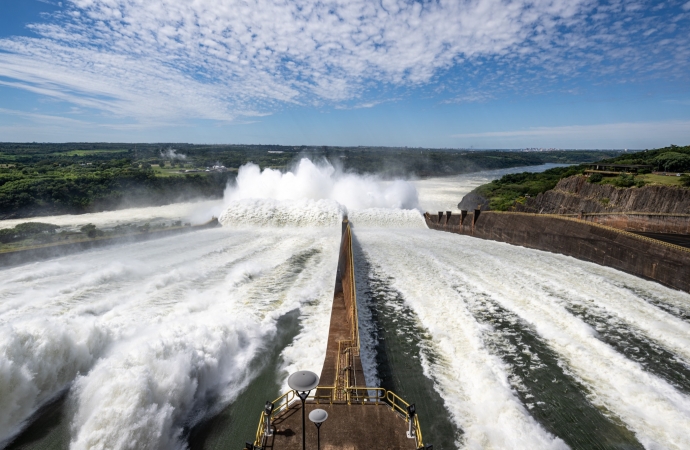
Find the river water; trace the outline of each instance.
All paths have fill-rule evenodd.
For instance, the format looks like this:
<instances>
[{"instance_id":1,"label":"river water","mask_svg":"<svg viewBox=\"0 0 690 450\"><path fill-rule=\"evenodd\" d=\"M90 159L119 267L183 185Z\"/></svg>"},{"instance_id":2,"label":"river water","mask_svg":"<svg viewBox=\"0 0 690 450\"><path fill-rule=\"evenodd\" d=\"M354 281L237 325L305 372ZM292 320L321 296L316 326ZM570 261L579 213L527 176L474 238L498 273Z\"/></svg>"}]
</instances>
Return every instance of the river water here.
<instances>
[{"instance_id":1,"label":"river water","mask_svg":"<svg viewBox=\"0 0 690 450\"><path fill-rule=\"evenodd\" d=\"M323 200L239 201L221 218L226 227L152 241L106 248L0 270L0 442L12 449L161 449L178 448L211 449L239 448L253 436L261 406L284 390L287 375L298 368L319 372L324 359L340 234L339 216L344 211L332 198ZM690 296L626 274L559 255L425 229L420 213L383 208L385 201L409 202L409 185L394 188L382 181L382 189L365 208L348 208L353 228L363 361L368 384L387 387L417 404L426 441L438 448L690 448ZM451 210L467 191L507 171L498 171L414 181L420 210ZM88 217L92 224L138 220L132 210ZM182 219L180 208L199 214L200 207L185 205L174 211L158 210L144 218ZM221 211L226 207L215 203L202 211ZM73 217L58 218L68 227Z\"/></svg>"}]
</instances>

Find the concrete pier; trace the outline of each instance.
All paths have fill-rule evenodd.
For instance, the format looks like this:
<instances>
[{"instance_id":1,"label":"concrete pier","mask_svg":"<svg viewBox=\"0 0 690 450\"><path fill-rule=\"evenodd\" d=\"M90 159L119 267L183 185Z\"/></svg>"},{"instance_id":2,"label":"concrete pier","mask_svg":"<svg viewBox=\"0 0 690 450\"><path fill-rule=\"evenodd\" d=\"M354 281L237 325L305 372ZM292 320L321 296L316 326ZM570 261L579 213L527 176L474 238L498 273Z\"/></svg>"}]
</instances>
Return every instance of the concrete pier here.
<instances>
[{"instance_id":1,"label":"concrete pier","mask_svg":"<svg viewBox=\"0 0 690 450\"><path fill-rule=\"evenodd\" d=\"M306 414L317 408L327 411L328 418L321 427L320 440L322 450L407 449L411 450L424 448L418 415L409 417L407 409L408 403L390 391L380 388L366 387L359 351L359 332L351 232L349 224L345 219L343 228L326 355L318 387L312 392L305 405ZM302 404L294 393L290 391L274 401L274 411L270 417L272 433L266 433L265 425L266 414L262 412L253 448L284 450L298 450L302 448ZM307 419L306 428L306 442L308 448L317 448L317 428ZM413 432L409 438L410 422Z\"/></svg>"},{"instance_id":2,"label":"concrete pier","mask_svg":"<svg viewBox=\"0 0 690 450\"><path fill-rule=\"evenodd\" d=\"M354 405L342 404L317 404L309 401L306 405L307 416L312 409L320 408L328 411L328 418L321 428L320 434L321 450L331 450L388 449L392 450L407 449L415 449L415 440L406 438L407 424L402 416L392 411L390 406L383 403L379 404ZM301 450L301 402L296 402L289 409L274 420L274 436L266 440L263 449L289 450ZM315 425L307 420L307 448L316 450L317 432Z\"/></svg>"}]
</instances>

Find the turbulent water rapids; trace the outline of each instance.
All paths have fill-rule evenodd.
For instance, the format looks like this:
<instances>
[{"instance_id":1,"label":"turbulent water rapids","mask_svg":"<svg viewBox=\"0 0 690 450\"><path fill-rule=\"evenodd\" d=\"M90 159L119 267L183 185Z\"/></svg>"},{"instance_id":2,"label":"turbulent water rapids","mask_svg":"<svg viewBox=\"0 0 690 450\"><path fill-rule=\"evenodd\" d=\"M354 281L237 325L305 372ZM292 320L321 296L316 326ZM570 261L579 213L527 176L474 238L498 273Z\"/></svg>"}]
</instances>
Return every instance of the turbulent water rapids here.
<instances>
[{"instance_id":1,"label":"turbulent water rapids","mask_svg":"<svg viewBox=\"0 0 690 450\"><path fill-rule=\"evenodd\" d=\"M224 227L146 242L115 246L0 270L0 446L18 449L118 449L239 448L252 436L266 393L284 390L287 374L299 368L319 372L323 363L338 252L341 216L347 213L353 225L363 362L368 383L382 385L417 403L426 441L441 449L690 448L690 296L620 272L564 256L426 229L419 211L388 208L389 203L417 202L420 210L452 209L462 195L500 172L413 182L418 198L410 194L410 185L380 183L381 190L359 209L338 197L353 179L334 180L326 197L250 199L243 195L221 208ZM124 220L120 214L91 215L89 222ZM270 173L278 187L295 182ZM322 186L325 175L308 168ZM58 219L69 226L70 216Z\"/></svg>"}]
</instances>

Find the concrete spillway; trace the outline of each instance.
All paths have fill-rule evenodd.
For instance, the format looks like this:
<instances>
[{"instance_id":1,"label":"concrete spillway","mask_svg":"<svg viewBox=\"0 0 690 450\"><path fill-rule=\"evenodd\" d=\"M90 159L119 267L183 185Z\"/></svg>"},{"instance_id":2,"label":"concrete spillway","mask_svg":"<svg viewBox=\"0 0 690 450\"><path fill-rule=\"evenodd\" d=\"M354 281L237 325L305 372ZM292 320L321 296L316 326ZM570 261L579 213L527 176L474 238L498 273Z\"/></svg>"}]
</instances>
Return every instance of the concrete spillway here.
<instances>
[{"instance_id":1,"label":"concrete spillway","mask_svg":"<svg viewBox=\"0 0 690 450\"><path fill-rule=\"evenodd\" d=\"M295 370L311 370L323 376L319 391L330 391L328 369L337 359L328 341L332 322L340 323L340 340L351 340L341 263L341 210L309 203L256 206L255 202L234 207L225 227L133 244L94 249L72 256L0 270L0 388L14 386L0 393L0 436L11 449L200 449L239 448L254 437L263 404L288 390L284 380ZM348 212L351 221L356 283L360 364L368 386L389 390L416 404L425 444L432 441L435 449L690 448L686 430L690 428L690 295L614 269L554 253L428 228L422 215L413 210L352 210ZM431 192L444 185L453 206L457 201L458 181L435 180ZM322 429L324 440L337 421L347 422L354 415L333 413ZM301 423L287 421L275 425L298 440ZM363 393L354 385L348 402L332 405L348 412ZM373 404L371 411L387 416L392 407ZM360 366L354 358L353 383L360 384ZM397 430L406 431L406 420L394 415ZM343 298L334 293L334 278L340 282ZM308 446L315 445L315 434L309 434ZM378 416L365 421L379 424Z\"/></svg>"},{"instance_id":2,"label":"concrete spillway","mask_svg":"<svg viewBox=\"0 0 690 450\"><path fill-rule=\"evenodd\" d=\"M432 418L422 413L424 434L437 448L444 434L450 442L439 448L547 449L576 448L685 448L690 444L686 431L690 425L689 321L690 295L622 272L561 255L458 234L425 229L360 228L355 225L355 236L369 269L360 277L369 280L369 300L365 290L359 298L360 306L367 300L380 317L376 321L396 326L393 333L375 332L374 342L385 336L384 344L374 348L403 359L406 366L420 365L442 400L440 408L458 431L453 435L452 426L431 430ZM393 378L408 392L418 390L422 382L398 375Z\"/></svg>"},{"instance_id":3,"label":"concrete spillway","mask_svg":"<svg viewBox=\"0 0 690 450\"><path fill-rule=\"evenodd\" d=\"M325 448L363 449L372 448L416 449L424 447L418 418L407 413L407 403L392 392L377 387L367 388L360 357L359 330L351 227L347 220L343 224L343 230L325 361L321 371L320 382L314 393L303 406L308 412L317 409L325 410L329 417L322 434L318 436L316 428L307 422L306 442L311 446L319 437ZM302 448L302 405L296 398L292 390L272 402L276 412L261 413L258 432L253 445L263 449L289 450Z\"/></svg>"}]
</instances>

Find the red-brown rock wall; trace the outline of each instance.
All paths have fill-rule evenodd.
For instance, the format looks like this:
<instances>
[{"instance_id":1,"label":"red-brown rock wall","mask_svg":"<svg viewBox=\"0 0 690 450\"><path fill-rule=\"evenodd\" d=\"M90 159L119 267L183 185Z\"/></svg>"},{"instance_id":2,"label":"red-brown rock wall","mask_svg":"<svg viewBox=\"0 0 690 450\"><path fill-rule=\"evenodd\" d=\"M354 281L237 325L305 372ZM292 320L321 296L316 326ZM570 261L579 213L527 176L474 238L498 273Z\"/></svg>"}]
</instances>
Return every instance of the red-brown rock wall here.
<instances>
[{"instance_id":1,"label":"red-brown rock wall","mask_svg":"<svg viewBox=\"0 0 690 450\"><path fill-rule=\"evenodd\" d=\"M617 188L611 185L604 185L587 183L585 176L572 176L559 181L555 188L527 200L524 205L517 205L517 211L554 214L577 214L583 211L588 213L621 212L639 212L685 214L690 214L690 189L667 186L651 185L638 188Z\"/></svg>"}]
</instances>

